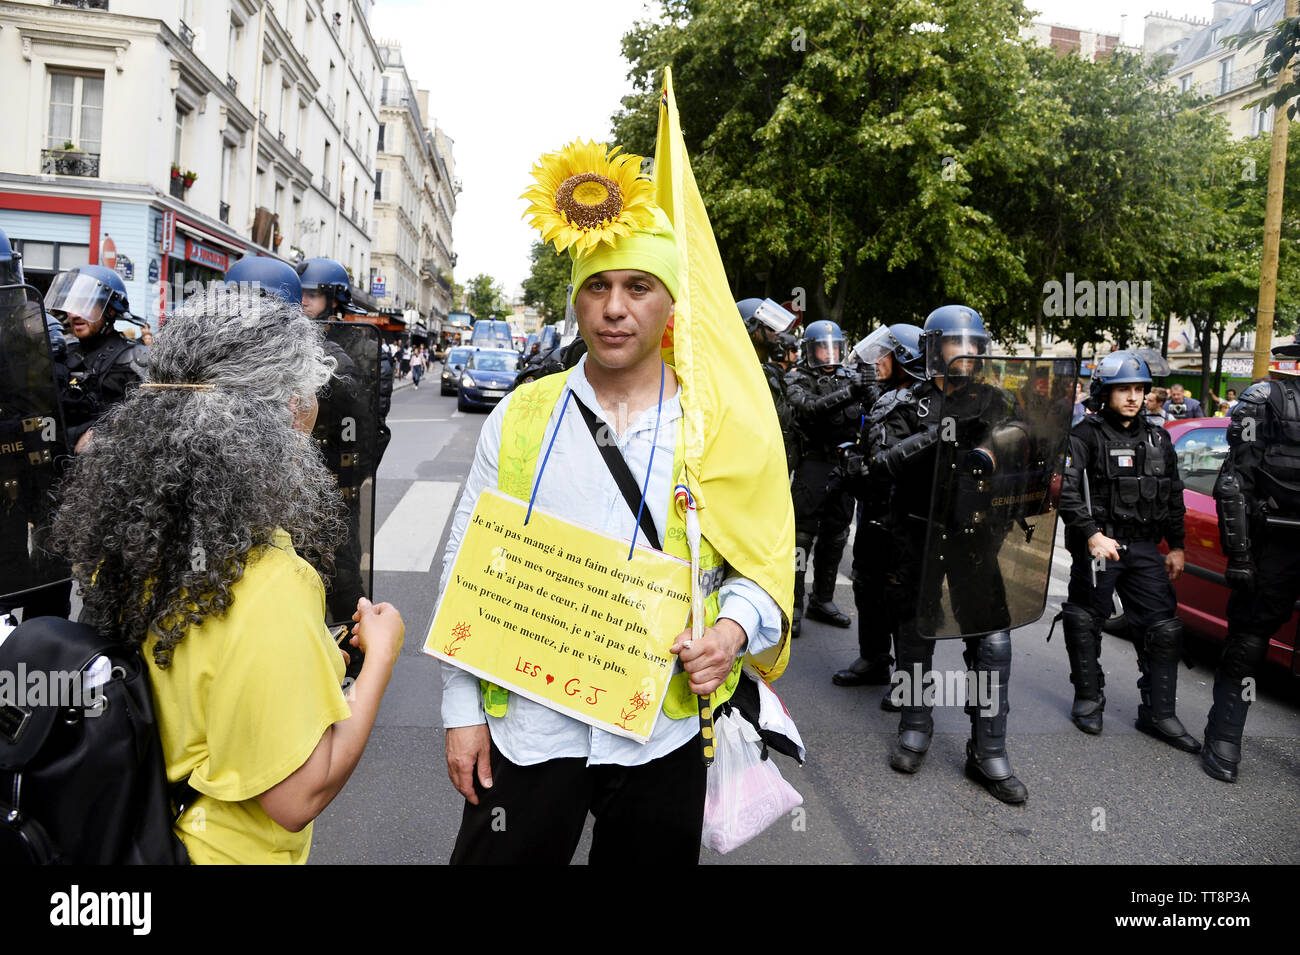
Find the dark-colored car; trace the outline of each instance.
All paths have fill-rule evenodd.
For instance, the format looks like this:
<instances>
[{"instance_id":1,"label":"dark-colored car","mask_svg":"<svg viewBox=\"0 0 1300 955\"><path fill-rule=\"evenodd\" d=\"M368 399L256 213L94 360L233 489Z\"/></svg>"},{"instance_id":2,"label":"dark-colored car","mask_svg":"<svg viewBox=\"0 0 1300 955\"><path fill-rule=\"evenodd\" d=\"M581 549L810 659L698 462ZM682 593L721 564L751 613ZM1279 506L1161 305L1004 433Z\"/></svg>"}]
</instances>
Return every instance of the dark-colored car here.
<instances>
[{"instance_id":1,"label":"dark-colored car","mask_svg":"<svg viewBox=\"0 0 1300 955\"><path fill-rule=\"evenodd\" d=\"M1226 605L1230 591L1225 582L1226 559L1220 548L1217 511L1213 490L1221 465L1228 453L1227 430L1230 419L1224 418L1176 419L1166 424L1175 448L1181 477L1185 485L1184 498L1186 509L1185 572L1174 584L1179 604L1178 614L1187 627L1218 641L1227 639ZM1297 614L1293 612L1292 618L1271 637L1267 659L1289 668L1297 631Z\"/></svg>"},{"instance_id":2,"label":"dark-colored car","mask_svg":"<svg viewBox=\"0 0 1300 955\"><path fill-rule=\"evenodd\" d=\"M475 349L464 346L452 348L448 353L443 363L443 368L440 381L441 395L457 394L461 377L465 365Z\"/></svg>"},{"instance_id":3,"label":"dark-colored car","mask_svg":"<svg viewBox=\"0 0 1300 955\"><path fill-rule=\"evenodd\" d=\"M497 404L512 387L521 363L519 354L511 349L478 349L473 352L463 370L459 385L458 409L462 411L489 409Z\"/></svg>"}]
</instances>

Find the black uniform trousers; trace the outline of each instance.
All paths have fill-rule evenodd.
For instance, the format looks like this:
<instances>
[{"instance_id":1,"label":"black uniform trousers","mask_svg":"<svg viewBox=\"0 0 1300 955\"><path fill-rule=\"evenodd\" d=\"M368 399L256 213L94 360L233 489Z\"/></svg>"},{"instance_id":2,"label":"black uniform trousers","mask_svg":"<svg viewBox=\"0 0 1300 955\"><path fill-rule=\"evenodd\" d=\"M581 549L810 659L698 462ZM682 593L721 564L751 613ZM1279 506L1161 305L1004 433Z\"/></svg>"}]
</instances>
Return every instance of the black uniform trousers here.
<instances>
[{"instance_id":1,"label":"black uniform trousers","mask_svg":"<svg viewBox=\"0 0 1300 955\"><path fill-rule=\"evenodd\" d=\"M795 471L791 492L796 525L796 561L795 594L796 606L801 606L805 588L805 575L810 559L814 566L814 599L824 603L833 600L836 576L853 517L854 498L837 477L832 479L833 462L814 457L804 457Z\"/></svg>"},{"instance_id":2,"label":"black uniform trousers","mask_svg":"<svg viewBox=\"0 0 1300 955\"><path fill-rule=\"evenodd\" d=\"M1176 597L1165 568L1165 556L1160 553L1158 543L1152 540L1120 541L1128 546L1121 551L1119 561L1105 561L1105 566L1096 571L1096 587L1092 585L1091 562L1086 541L1070 534L1067 544L1073 558L1067 598L1069 603L1089 610L1100 621L1108 620L1114 611L1113 597L1117 590L1123 602L1126 621L1134 630L1142 647L1141 638L1153 624L1175 617L1177 605Z\"/></svg>"},{"instance_id":3,"label":"black uniform trousers","mask_svg":"<svg viewBox=\"0 0 1300 955\"><path fill-rule=\"evenodd\" d=\"M1252 548L1256 564L1256 586L1250 593L1234 591L1227 603L1228 634L1219 671L1220 675L1236 681L1253 675L1265 659L1272 635L1289 619L1300 596L1300 529L1260 525Z\"/></svg>"},{"instance_id":4,"label":"black uniform trousers","mask_svg":"<svg viewBox=\"0 0 1300 955\"><path fill-rule=\"evenodd\" d=\"M859 655L862 659L887 666L893 662L890 651L897 625L896 602L889 593L889 575L896 562L896 550L892 534L883 524L869 519L865 504L859 502L857 514L857 528L853 546L853 590L858 618Z\"/></svg>"},{"instance_id":5,"label":"black uniform trousers","mask_svg":"<svg viewBox=\"0 0 1300 955\"><path fill-rule=\"evenodd\" d=\"M560 758L525 767L509 762L492 743L491 750L492 788L485 791L474 776L479 805L465 803L462 822L450 860L451 864L569 864L578 845L589 811L595 818L589 863L593 865L699 864L707 776L698 736L671 753L640 766L588 765L585 758Z\"/></svg>"}]
</instances>

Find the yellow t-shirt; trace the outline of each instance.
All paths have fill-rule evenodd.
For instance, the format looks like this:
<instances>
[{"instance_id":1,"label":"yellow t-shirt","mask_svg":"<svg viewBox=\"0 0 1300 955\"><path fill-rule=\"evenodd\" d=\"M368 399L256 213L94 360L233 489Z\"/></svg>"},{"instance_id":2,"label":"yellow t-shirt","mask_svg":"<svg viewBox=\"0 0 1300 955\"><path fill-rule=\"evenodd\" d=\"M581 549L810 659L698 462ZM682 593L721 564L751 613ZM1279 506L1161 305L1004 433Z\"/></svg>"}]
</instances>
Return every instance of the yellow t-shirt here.
<instances>
[{"instance_id":1,"label":"yellow t-shirt","mask_svg":"<svg viewBox=\"0 0 1300 955\"><path fill-rule=\"evenodd\" d=\"M305 763L330 725L351 715L340 685L346 668L325 624L325 590L317 572L295 552L287 532L277 529L273 545L252 556L241 579L233 585L230 610L186 631L166 669L158 669L152 657L155 636L147 640L143 652L149 666L169 783L189 777L194 789L213 798L198 798L180 819L176 828L194 864L266 863L306 863L313 826L293 834L272 820L254 798L290 776Z\"/></svg>"}]
</instances>

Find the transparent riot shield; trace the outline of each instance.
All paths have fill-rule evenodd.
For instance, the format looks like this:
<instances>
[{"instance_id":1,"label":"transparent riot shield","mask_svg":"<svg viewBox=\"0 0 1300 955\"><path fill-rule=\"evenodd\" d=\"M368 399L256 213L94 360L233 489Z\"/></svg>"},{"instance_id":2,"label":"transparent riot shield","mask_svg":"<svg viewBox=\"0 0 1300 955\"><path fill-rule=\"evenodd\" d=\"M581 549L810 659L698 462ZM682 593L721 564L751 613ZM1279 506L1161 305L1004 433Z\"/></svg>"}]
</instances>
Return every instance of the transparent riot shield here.
<instances>
[{"instance_id":1,"label":"transparent riot shield","mask_svg":"<svg viewBox=\"0 0 1300 955\"><path fill-rule=\"evenodd\" d=\"M58 398L53 355L41 295L29 286L0 286L0 613L24 604L24 598L40 588L69 579L69 566L49 554L43 546L55 504L54 489L67 459L66 438Z\"/></svg>"},{"instance_id":2,"label":"transparent riot shield","mask_svg":"<svg viewBox=\"0 0 1300 955\"><path fill-rule=\"evenodd\" d=\"M359 596L373 597L373 555L376 482L379 453L379 416L380 338L378 329L368 323L328 321L322 323L326 333L326 352L338 362L334 377L318 396L319 410L313 437L338 485L348 513L349 538L335 554L335 571L327 585L327 617L330 625L350 624ZM356 659L356 649L349 647L349 653Z\"/></svg>"},{"instance_id":3,"label":"transparent riot shield","mask_svg":"<svg viewBox=\"0 0 1300 955\"><path fill-rule=\"evenodd\" d=\"M1024 626L1044 613L1052 564L1062 466L1072 417L1077 366L1074 360L1033 358L961 357L950 362L939 417L940 435L918 603L918 631L928 638L948 638L973 636Z\"/></svg>"}]
</instances>

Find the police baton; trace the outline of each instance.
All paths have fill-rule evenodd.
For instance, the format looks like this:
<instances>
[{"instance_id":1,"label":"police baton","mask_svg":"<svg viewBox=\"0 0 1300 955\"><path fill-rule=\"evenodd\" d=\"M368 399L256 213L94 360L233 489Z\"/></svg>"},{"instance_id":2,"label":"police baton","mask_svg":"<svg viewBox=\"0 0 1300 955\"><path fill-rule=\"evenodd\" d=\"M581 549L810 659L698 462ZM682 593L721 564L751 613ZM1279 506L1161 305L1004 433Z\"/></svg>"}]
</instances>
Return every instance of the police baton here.
<instances>
[{"instance_id":1,"label":"police baton","mask_svg":"<svg viewBox=\"0 0 1300 955\"><path fill-rule=\"evenodd\" d=\"M1086 469L1081 469L1085 505L1090 519L1093 515L1093 513L1090 489L1090 482ZM1096 570L1097 568L1096 559L1089 553L1090 563L1091 586L1095 589L1097 585Z\"/></svg>"}]
</instances>

